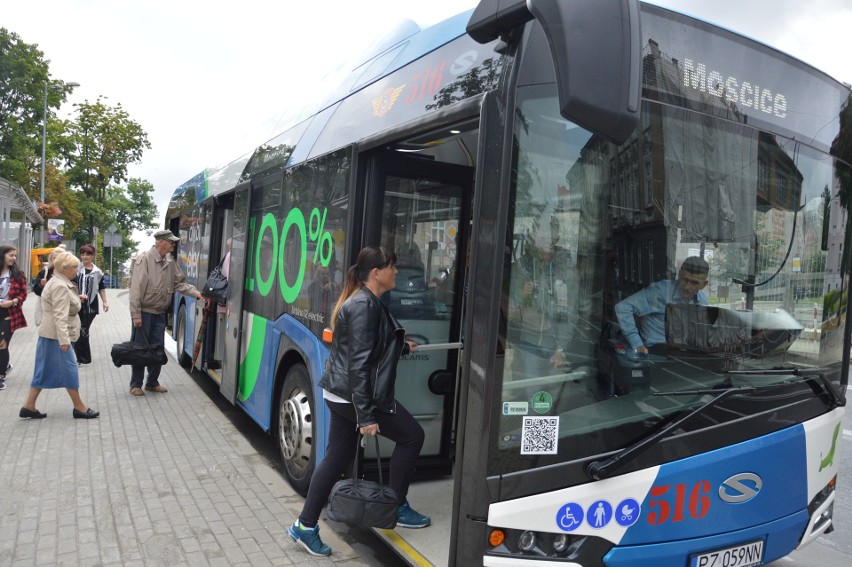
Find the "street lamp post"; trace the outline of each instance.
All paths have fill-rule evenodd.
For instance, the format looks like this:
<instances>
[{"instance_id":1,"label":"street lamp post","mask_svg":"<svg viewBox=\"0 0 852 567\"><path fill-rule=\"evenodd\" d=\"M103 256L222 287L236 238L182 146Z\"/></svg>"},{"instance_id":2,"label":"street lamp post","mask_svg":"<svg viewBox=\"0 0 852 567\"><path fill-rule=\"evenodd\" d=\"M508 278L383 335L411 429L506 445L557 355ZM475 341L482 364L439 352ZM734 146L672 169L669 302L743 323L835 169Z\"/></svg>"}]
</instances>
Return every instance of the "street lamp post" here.
<instances>
[{"instance_id":1,"label":"street lamp post","mask_svg":"<svg viewBox=\"0 0 852 567\"><path fill-rule=\"evenodd\" d=\"M60 90L66 87L78 87L80 83L72 82L64 82L62 83L45 83L44 90L44 103L43 126L42 152L41 159L40 193L41 203L45 204L45 171L46 149L46 142L47 108L48 89L56 90ZM46 221L42 222L41 237L42 244L45 244L45 227Z\"/></svg>"}]
</instances>

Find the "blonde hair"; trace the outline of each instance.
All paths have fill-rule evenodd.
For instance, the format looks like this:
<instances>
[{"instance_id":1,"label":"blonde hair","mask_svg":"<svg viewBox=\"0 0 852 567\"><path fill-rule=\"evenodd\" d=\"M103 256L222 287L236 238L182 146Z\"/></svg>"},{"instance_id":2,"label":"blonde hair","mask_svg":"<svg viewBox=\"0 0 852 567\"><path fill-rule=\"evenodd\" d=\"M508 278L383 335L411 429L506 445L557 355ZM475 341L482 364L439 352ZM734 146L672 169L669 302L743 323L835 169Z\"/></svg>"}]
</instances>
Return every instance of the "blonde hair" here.
<instances>
[{"instance_id":1,"label":"blonde hair","mask_svg":"<svg viewBox=\"0 0 852 567\"><path fill-rule=\"evenodd\" d=\"M52 266L58 256L63 253L67 252L64 245L58 245L49 253L47 262L48 266Z\"/></svg>"},{"instance_id":2,"label":"blonde hair","mask_svg":"<svg viewBox=\"0 0 852 567\"><path fill-rule=\"evenodd\" d=\"M67 267L72 267L72 265L75 269L80 265L80 260L73 254L69 252L64 251L55 258L53 262L53 266L55 271L60 271Z\"/></svg>"}]
</instances>

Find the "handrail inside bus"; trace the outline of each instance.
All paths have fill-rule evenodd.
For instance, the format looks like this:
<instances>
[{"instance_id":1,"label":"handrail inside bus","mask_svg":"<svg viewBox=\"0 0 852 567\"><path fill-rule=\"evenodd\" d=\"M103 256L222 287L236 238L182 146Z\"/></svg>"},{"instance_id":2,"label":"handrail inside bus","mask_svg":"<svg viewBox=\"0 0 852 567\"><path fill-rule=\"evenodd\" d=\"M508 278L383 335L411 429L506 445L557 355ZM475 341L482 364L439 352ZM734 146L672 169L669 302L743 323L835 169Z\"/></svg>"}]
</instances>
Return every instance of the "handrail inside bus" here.
<instances>
[{"instance_id":1,"label":"handrail inside bus","mask_svg":"<svg viewBox=\"0 0 852 567\"><path fill-rule=\"evenodd\" d=\"M421 352L439 350L458 350L463 348L463 342L460 341L458 342L434 343L418 345L417 348L417 352Z\"/></svg>"}]
</instances>

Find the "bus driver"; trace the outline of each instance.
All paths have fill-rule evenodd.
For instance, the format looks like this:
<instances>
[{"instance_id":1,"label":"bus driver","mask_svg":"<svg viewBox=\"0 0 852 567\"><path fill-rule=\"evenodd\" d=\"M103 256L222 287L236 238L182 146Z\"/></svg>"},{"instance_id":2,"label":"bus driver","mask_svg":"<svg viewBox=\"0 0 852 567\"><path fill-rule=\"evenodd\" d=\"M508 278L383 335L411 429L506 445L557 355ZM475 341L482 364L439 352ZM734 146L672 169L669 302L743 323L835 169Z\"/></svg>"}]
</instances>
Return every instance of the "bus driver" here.
<instances>
[{"instance_id":1,"label":"bus driver","mask_svg":"<svg viewBox=\"0 0 852 567\"><path fill-rule=\"evenodd\" d=\"M666 342L665 333L665 314L667 305L673 303L708 305L708 295L702 291L708 284L709 266L705 260L697 256L690 256L685 259L679 271L677 281L665 280L653 283L648 287L633 294L615 305L615 312L622 332L632 348L638 353L647 354L649 347ZM641 330L637 328L636 321L637 317L641 322Z\"/></svg>"}]
</instances>

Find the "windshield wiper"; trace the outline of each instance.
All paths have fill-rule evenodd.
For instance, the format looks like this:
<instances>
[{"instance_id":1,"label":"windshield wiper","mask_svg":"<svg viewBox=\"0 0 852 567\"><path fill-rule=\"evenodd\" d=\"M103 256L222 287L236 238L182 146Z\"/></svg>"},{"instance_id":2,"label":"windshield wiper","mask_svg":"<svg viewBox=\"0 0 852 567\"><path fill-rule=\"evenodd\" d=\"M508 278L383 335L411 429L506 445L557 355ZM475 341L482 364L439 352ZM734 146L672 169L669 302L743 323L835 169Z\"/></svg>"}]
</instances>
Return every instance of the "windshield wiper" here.
<instances>
[{"instance_id":1,"label":"windshield wiper","mask_svg":"<svg viewBox=\"0 0 852 567\"><path fill-rule=\"evenodd\" d=\"M782 375L791 374L795 376L810 379L817 377L836 407L841 407L846 405L845 397L839 392L827 376L826 368L814 367L796 368L759 369L753 370L748 370L728 371L727 374L738 375Z\"/></svg>"},{"instance_id":2,"label":"windshield wiper","mask_svg":"<svg viewBox=\"0 0 852 567\"><path fill-rule=\"evenodd\" d=\"M695 390L653 393L656 395L695 395L716 394L714 398L661 430L626 447L613 456L601 461L593 461L586 468L586 473L592 480L601 480L609 476L612 472L637 456L655 444L666 435L725 399L737 394L748 394L756 391L757 387L731 387L733 388Z\"/></svg>"}]
</instances>

